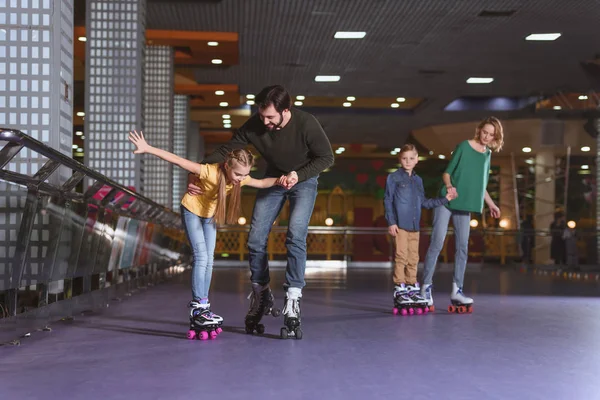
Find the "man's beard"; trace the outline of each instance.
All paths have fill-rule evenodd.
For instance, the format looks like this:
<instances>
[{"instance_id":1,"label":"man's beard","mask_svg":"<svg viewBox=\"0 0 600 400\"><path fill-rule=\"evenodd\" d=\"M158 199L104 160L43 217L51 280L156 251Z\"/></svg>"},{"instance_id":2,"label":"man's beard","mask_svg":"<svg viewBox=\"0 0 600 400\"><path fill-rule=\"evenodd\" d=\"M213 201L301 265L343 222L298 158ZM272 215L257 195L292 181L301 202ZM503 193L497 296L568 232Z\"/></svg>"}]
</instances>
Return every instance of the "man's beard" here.
<instances>
[{"instance_id":1,"label":"man's beard","mask_svg":"<svg viewBox=\"0 0 600 400\"><path fill-rule=\"evenodd\" d=\"M266 129L271 132L275 131L278 128L282 125L283 121L283 117L281 113L280 114L280 121L276 124L270 124L266 126Z\"/></svg>"}]
</instances>

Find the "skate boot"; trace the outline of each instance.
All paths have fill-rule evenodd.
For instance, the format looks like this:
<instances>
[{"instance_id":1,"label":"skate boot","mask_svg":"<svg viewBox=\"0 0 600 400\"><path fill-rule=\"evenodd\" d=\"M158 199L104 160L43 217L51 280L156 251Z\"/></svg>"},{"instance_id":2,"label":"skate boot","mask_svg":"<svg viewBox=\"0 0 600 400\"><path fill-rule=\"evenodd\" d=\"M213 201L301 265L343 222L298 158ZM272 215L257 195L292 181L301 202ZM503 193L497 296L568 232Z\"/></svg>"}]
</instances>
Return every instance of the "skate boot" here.
<instances>
[{"instance_id":1,"label":"skate boot","mask_svg":"<svg viewBox=\"0 0 600 400\"><path fill-rule=\"evenodd\" d=\"M432 284L424 284L421 288L421 297L422 297L427 301L426 305L428 306L429 312L434 312L435 309L433 301L432 292Z\"/></svg>"},{"instance_id":2,"label":"skate boot","mask_svg":"<svg viewBox=\"0 0 600 400\"><path fill-rule=\"evenodd\" d=\"M214 339L222 332L221 326L223 321L222 317L213 313L210 309L210 303L202 303L196 300L192 300L189 305L190 309L190 327L188 331L187 337L192 340L195 339L205 340L209 338Z\"/></svg>"},{"instance_id":3,"label":"skate boot","mask_svg":"<svg viewBox=\"0 0 600 400\"><path fill-rule=\"evenodd\" d=\"M302 296L300 288L289 287L286 294L285 304L283 310L285 327L281 327L280 335L282 339L286 339L289 337L294 337L297 339L302 339L302 331L300 327L301 322L300 301Z\"/></svg>"},{"instance_id":4,"label":"skate boot","mask_svg":"<svg viewBox=\"0 0 600 400\"><path fill-rule=\"evenodd\" d=\"M414 285L409 285L405 288L407 289L409 298L413 301L415 311L417 315L425 314L429 312L428 302L425 298L421 296L421 292L419 284L415 283Z\"/></svg>"},{"instance_id":5,"label":"skate boot","mask_svg":"<svg viewBox=\"0 0 600 400\"><path fill-rule=\"evenodd\" d=\"M464 295L461 287L460 289L454 281L450 298L452 304L448 306L448 312L453 313L460 313L458 314L467 313L472 313L473 309L473 299L468 297Z\"/></svg>"},{"instance_id":6,"label":"skate boot","mask_svg":"<svg viewBox=\"0 0 600 400\"><path fill-rule=\"evenodd\" d=\"M263 334L265 329L264 325L260 323L263 315L272 315L276 317L280 315L280 310L274 307L274 297L268 285L261 285L257 283L252 283L252 291L248 297L250 300L250 307L245 319L245 331L247 334L251 334L255 331L259 334Z\"/></svg>"},{"instance_id":7,"label":"skate boot","mask_svg":"<svg viewBox=\"0 0 600 400\"><path fill-rule=\"evenodd\" d=\"M414 302L409 296L407 288L404 283L399 286L396 286L394 292L394 303L393 314L396 315L400 314L401 316L412 315L416 312L413 307L414 306Z\"/></svg>"}]
</instances>

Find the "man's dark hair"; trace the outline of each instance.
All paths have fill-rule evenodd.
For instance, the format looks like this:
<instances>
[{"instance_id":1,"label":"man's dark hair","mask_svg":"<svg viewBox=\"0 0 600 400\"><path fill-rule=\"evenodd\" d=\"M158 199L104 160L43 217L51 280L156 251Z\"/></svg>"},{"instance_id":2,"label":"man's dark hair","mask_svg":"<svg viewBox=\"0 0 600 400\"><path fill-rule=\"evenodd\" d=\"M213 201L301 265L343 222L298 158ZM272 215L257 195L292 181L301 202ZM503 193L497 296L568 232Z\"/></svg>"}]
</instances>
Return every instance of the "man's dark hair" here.
<instances>
[{"instance_id":1,"label":"man's dark hair","mask_svg":"<svg viewBox=\"0 0 600 400\"><path fill-rule=\"evenodd\" d=\"M285 109L289 109L291 106L291 98L288 92L283 86L279 85L274 85L263 88L259 94L257 95L255 100L256 104L259 109L263 109L273 105L275 109L278 113L282 113Z\"/></svg>"}]
</instances>

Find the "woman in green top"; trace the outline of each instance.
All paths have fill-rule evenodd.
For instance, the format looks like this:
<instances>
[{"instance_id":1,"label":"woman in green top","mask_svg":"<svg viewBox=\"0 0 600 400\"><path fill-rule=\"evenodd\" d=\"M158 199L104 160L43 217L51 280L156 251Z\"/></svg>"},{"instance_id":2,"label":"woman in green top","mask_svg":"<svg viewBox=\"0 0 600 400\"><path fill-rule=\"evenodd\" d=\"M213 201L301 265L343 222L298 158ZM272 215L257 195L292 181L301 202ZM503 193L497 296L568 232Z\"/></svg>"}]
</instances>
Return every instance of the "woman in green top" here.
<instances>
[{"instance_id":1,"label":"woman in green top","mask_svg":"<svg viewBox=\"0 0 600 400\"><path fill-rule=\"evenodd\" d=\"M482 213L484 200L488 205L491 215L495 218L500 218L500 210L493 202L486 189L488 182L491 155L492 151L500 151L503 145L503 129L499 120L493 116L480 121L473 139L464 141L458 144L453 153L452 158L443 175L444 186L441 191L440 196L445 196L447 192L454 191L457 197L445 205L437 207L434 212L433 230L429 247L426 255L424 267L424 284L421 289L423 297L428 300L428 305L433 308L433 301L431 293L432 281L438 257L444 243L450 218L453 222L456 248L454 274L451 297L452 305L466 305L470 308L473 300L462 293L463 283L468 254L468 243L470 231L470 212Z\"/></svg>"}]
</instances>

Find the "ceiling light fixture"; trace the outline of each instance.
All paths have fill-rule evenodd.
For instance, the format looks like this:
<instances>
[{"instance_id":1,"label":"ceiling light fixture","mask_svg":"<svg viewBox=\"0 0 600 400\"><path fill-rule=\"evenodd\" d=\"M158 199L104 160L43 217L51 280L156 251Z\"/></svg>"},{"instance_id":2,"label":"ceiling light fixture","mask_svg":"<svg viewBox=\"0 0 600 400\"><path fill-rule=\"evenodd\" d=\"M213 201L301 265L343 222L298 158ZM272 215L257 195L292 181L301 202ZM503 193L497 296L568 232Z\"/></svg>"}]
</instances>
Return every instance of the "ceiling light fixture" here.
<instances>
[{"instance_id":1,"label":"ceiling light fixture","mask_svg":"<svg viewBox=\"0 0 600 400\"><path fill-rule=\"evenodd\" d=\"M225 92L221 90L217 90L216 92L215 90L215 95L220 96L221 96L225 94Z\"/></svg>"},{"instance_id":2,"label":"ceiling light fixture","mask_svg":"<svg viewBox=\"0 0 600 400\"><path fill-rule=\"evenodd\" d=\"M219 43L215 41L210 41L206 44L208 44L208 46L215 47L219 45Z\"/></svg>"},{"instance_id":3,"label":"ceiling light fixture","mask_svg":"<svg viewBox=\"0 0 600 400\"><path fill-rule=\"evenodd\" d=\"M228 102L221 102L218 104L222 107L227 107L229 105Z\"/></svg>"},{"instance_id":4,"label":"ceiling light fixture","mask_svg":"<svg viewBox=\"0 0 600 400\"><path fill-rule=\"evenodd\" d=\"M299 96L296 96L296 99L300 101L301 101L305 100L305 96L301 95L297 95Z\"/></svg>"},{"instance_id":5,"label":"ceiling light fixture","mask_svg":"<svg viewBox=\"0 0 600 400\"><path fill-rule=\"evenodd\" d=\"M341 77L340 76L330 75L318 75L315 77L315 81L318 82L336 82L340 81Z\"/></svg>"},{"instance_id":6,"label":"ceiling light fixture","mask_svg":"<svg viewBox=\"0 0 600 400\"><path fill-rule=\"evenodd\" d=\"M469 84L488 84L493 82L494 80L494 78L488 77L469 77L466 82Z\"/></svg>"},{"instance_id":7,"label":"ceiling light fixture","mask_svg":"<svg viewBox=\"0 0 600 400\"><path fill-rule=\"evenodd\" d=\"M533 150L529 147L523 147L522 150L525 153L529 153Z\"/></svg>"},{"instance_id":8,"label":"ceiling light fixture","mask_svg":"<svg viewBox=\"0 0 600 400\"><path fill-rule=\"evenodd\" d=\"M525 38L525 40L530 41L553 41L557 39L561 36L561 33L547 33L543 34L539 33L537 34L531 34Z\"/></svg>"},{"instance_id":9,"label":"ceiling light fixture","mask_svg":"<svg viewBox=\"0 0 600 400\"><path fill-rule=\"evenodd\" d=\"M403 97L399 97L395 100L400 103L402 102L405 102L406 100L407 99Z\"/></svg>"},{"instance_id":10,"label":"ceiling light fixture","mask_svg":"<svg viewBox=\"0 0 600 400\"><path fill-rule=\"evenodd\" d=\"M222 64L223 61L220 59L213 59L211 60L212 64Z\"/></svg>"},{"instance_id":11,"label":"ceiling light fixture","mask_svg":"<svg viewBox=\"0 0 600 400\"><path fill-rule=\"evenodd\" d=\"M356 31L339 31L334 34L334 38L337 39L361 39L365 37L366 36L366 32Z\"/></svg>"},{"instance_id":12,"label":"ceiling light fixture","mask_svg":"<svg viewBox=\"0 0 600 400\"><path fill-rule=\"evenodd\" d=\"M344 102L343 105L345 107L351 107L352 105L352 103L348 102Z\"/></svg>"},{"instance_id":13,"label":"ceiling light fixture","mask_svg":"<svg viewBox=\"0 0 600 400\"><path fill-rule=\"evenodd\" d=\"M350 102L351 102L356 100L357 99L353 96L349 96L345 99Z\"/></svg>"},{"instance_id":14,"label":"ceiling light fixture","mask_svg":"<svg viewBox=\"0 0 600 400\"><path fill-rule=\"evenodd\" d=\"M592 149L588 146L583 146L582 148L581 146L581 151L584 152L588 152Z\"/></svg>"}]
</instances>

